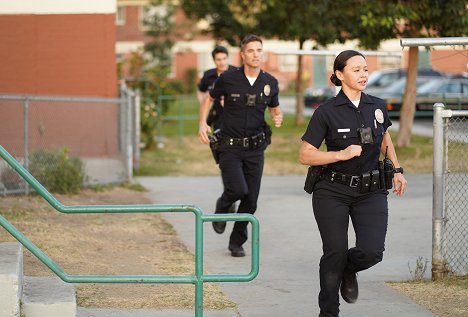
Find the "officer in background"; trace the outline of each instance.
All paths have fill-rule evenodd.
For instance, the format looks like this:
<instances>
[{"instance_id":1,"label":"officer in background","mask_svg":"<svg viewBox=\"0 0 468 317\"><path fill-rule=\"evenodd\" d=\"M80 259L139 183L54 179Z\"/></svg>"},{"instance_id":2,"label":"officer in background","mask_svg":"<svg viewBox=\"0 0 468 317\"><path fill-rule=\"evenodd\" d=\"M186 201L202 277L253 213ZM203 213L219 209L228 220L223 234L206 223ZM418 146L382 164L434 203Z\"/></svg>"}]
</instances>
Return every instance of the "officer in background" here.
<instances>
[{"instance_id":1,"label":"officer in background","mask_svg":"<svg viewBox=\"0 0 468 317\"><path fill-rule=\"evenodd\" d=\"M228 64L228 53L227 49L223 46L216 46L211 54L216 67L212 69L205 71L198 85L197 97L201 106L207 97L209 92L213 87L215 81L219 76L223 72L231 69L235 69L235 67ZM213 100L213 104L209 112L207 120L207 124L215 130L219 128L219 122L222 111L222 105L219 98Z\"/></svg>"},{"instance_id":2,"label":"officer in background","mask_svg":"<svg viewBox=\"0 0 468 317\"><path fill-rule=\"evenodd\" d=\"M386 129L391 125L384 100L363 93L368 79L368 71L365 57L357 51L348 50L340 53L336 58L334 64L334 72L331 78L332 83L342 88L338 95L324 102L314 113L303 137L300 152L300 162L305 165L322 166L320 176L314 187L312 200L313 210L323 243L323 255L320 261L320 290L319 297L320 317L339 317L339 290L345 302L354 303L358 296L358 288L356 272L368 269L382 260L387 229L388 217L387 189L394 185L394 193L400 196L404 194L407 185L390 136ZM348 230L349 218L351 218L356 237L356 245L348 250ZM327 146L327 151L318 150L324 139ZM379 161L380 153L387 155L389 160ZM382 162L389 163L391 169L382 167Z\"/></svg>"},{"instance_id":3,"label":"officer in background","mask_svg":"<svg viewBox=\"0 0 468 317\"><path fill-rule=\"evenodd\" d=\"M256 211L264 163L264 152L271 136L271 131L265 121L264 116L265 110L268 108L275 126L280 127L283 119L278 98L279 89L277 80L260 68L263 57L263 46L261 38L255 35L248 35L241 42L241 55L243 62L243 67L222 73L215 83L214 87L200 109L199 128L199 138L201 143L208 144L209 140L208 133L212 131L206 122L209 106L212 100L224 97L224 108L220 126L221 132L218 139L219 165L224 186L224 191L217 201L215 213L227 213L233 203L240 200L238 213L248 213L252 214ZM240 221L235 223L229 242L229 249L233 257L244 257L245 253L242 246L247 240L247 222ZM213 222L213 229L220 234L225 231L226 222Z\"/></svg>"}]
</instances>

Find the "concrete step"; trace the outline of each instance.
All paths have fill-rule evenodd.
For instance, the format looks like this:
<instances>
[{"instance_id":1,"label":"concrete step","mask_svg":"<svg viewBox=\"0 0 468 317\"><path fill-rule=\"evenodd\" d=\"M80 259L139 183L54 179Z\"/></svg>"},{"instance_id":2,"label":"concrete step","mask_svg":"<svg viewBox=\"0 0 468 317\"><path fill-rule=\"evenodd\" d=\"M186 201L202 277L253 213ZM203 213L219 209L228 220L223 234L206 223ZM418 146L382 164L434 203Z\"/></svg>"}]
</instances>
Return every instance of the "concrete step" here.
<instances>
[{"instance_id":1,"label":"concrete step","mask_svg":"<svg viewBox=\"0 0 468 317\"><path fill-rule=\"evenodd\" d=\"M76 317L77 313L76 296L74 286L64 282L57 277L24 277L24 283L21 309L23 317Z\"/></svg>"},{"instance_id":2,"label":"concrete step","mask_svg":"<svg viewBox=\"0 0 468 317\"><path fill-rule=\"evenodd\" d=\"M0 317L20 317L20 299L22 291L23 259L22 246L20 243L12 242L0 243Z\"/></svg>"}]
</instances>

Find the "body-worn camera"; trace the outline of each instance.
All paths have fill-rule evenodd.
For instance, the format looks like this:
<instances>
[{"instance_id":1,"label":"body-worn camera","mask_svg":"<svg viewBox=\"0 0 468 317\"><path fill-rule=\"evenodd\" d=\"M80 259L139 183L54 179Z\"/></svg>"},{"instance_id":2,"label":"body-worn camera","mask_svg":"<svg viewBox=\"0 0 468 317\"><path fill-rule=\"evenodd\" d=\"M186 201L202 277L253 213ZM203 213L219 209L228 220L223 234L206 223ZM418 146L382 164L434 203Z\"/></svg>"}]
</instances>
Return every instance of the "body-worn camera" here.
<instances>
[{"instance_id":1,"label":"body-worn camera","mask_svg":"<svg viewBox=\"0 0 468 317\"><path fill-rule=\"evenodd\" d=\"M256 96L257 98L256 94L246 94L246 105L252 107L254 107L256 103Z\"/></svg>"},{"instance_id":2,"label":"body-worn camera","mask_svg":"<svg viewBox=\"0 0 468 317\"><path fill-rule=\"evenodd\" d=\"M365 127L367 128L359 128L357 129L359 140L361 145L368 144L373 144L373 138L372 131L370 127Z\"/></svg>"}]
</instances>

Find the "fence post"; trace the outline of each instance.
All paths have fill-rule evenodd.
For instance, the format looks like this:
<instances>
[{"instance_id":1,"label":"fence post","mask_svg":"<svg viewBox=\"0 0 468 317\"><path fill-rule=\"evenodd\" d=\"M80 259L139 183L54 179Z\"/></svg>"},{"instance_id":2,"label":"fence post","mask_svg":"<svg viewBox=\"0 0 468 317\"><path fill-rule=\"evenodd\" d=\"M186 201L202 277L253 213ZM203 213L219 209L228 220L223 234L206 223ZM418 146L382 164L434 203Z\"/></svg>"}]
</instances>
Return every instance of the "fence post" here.
<instances>
[{"instance_id":1,"label":"fence post","mask_svg":"<svg viewBox=\"0 0 468 317\"><path fill-rule=\"evenodd\" d=\"M138 169L139 167L140 160L141 156L140 147L141 125L140 123L141 119L140 98L141 98L139 89L135 91L135 95L133 100L134 114L135 114L134 121L134 145L133 149L134 153L134 161L133 163L135 168Z\"/></svg>"},{"instance_id":2,"label":"fence post","mask_svg":"<svg viewBox=\"0 0 468 317\"><path fill-rule=\"evenodd\" d=\"M24 166L28 171L29 169L29 98L26 97L23 102L24 120L23 125L24 123L24 140L23 144L24 158ZM28 195L29 193L29 184L25 182L25 194Z\"/></svg>"},{"instance_id":3,"label":"fence post","mask_svg":"<svg viewBox=\"0 0 468 317\"><path fill-rule=\"evenodd\" d=\"M132 117L132 100L134 93L126 86L126 112L125 110L126 115L125 126L126 126L125 131L125 150L126 170L127 176L126 174L127 181L131 181L133 174L133 149L132 130L132 126L133 122Z\"/></svg>"},{"instance_id":4,"label":"fence post","mask_svg":"<svg viewBox=\"0 0 468 317\"><path fill-rule=\"evenodd\" d=\"M184 113L184 103L183 97L178 96L180 97L176 98L178 99L178 117L179 135L179 146L183 145L184 127L185 122Z\"/></svg>"},{"instance_id":5,"label":"fence post","mask_svg":"<svg viewBox=\"0 0 468 317\"><path fill-rule=\"evenodd\" d=\"M444 179L443 175L444 171L443 167L444 147L444 122L442 117L442 113L445 107L442 103L436 103L433 107L434 112L433 121L434 128L433 137L433 200L432 239L432 280L438 280L444 277L446 273L445 261L443 255L442 237L443 223L443 218L444 184Z\"/></svg>"}]
</instances>

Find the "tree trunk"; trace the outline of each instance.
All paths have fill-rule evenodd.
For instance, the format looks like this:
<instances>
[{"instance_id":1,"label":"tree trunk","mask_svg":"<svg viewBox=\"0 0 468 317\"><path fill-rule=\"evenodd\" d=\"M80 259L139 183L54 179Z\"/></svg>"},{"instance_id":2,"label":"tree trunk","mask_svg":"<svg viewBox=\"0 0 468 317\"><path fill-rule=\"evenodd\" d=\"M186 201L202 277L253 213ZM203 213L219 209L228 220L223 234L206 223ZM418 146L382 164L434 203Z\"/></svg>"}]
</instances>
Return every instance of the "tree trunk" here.
<instances>
[{"instance_id":1,"label":"tree trunk","mask_svg":"<svg viewBox=\"0 0 468 317\"><path fill-rule=\"evenodd\" d=\"M298 55L297 71L296 82L295 92L296 98L296 103L295 107L296 111L295 124L297 126L302 126L304 123L304 107L303 92L302 69L302 55ZM299 40L299 49L302 50L303 48L304 41L303 40Z\"/></svg>"},{"instance_id":2,"label":"tree trunk","mask_svg":"<svg viewBox=\"0 0 468 317\"><path fill-rule=\"evenodd\" d=\"M405 147L409 146L411 137L412 129L416 107L416 83L418 63L418 47L410 47L409 54L409 58L407 74L407 80L404 95L402 106L400 110L400 124L398 133L397 144L398 147Z\"/></svg>"}]
</instances>

